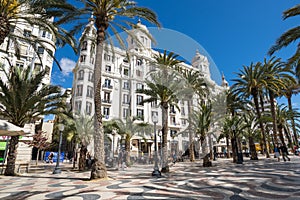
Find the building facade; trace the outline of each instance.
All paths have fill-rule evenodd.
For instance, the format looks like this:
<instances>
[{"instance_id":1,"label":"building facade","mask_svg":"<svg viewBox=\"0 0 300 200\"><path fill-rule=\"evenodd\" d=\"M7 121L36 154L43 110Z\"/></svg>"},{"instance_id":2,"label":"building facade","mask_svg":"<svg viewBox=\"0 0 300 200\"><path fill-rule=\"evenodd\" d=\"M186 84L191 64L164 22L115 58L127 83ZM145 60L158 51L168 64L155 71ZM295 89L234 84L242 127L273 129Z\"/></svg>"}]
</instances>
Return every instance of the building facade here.
<instances>
[{"instance_id":1,"label":"building facade","mask_svg":"<svg viewBox=\"0 0 300 200\"><path fill-rule=\"evenodd\" d=\"M159 117L161 114L161 108L156 103L141 103L147 97L143 94L137 94L135 90L146 87L145 80L149 71L153 70L154 66L151 64L154 60L153 55L156 55L160 52L153 50L147 27L139 21L136 29L131 30L135 37L127 36L127 49L124 50L117 47L112 47L106 46L103 57L102 74L102 90L101 94L102 100L102 108L103 120L120 119L124 120L128 116L133 116L137 118L137 122L145 122L153 125L151 117L155 111ZM95 46L95 38L96 32L93 19L90 19L80 39L81 42L80 53L76 66L73 71L74 76L73 83L72 106L75 113L84 113L87 115L94 115L94 88L93 79L94 65L96 53ZM173 107L170 107L169 122L169 130L168 139L170 152L184 152L188 147L188 134L176 134L187 128L188 124L188 113L187 102L179 102L180 112ZM224 78L223 83L220 87L211 79L208 59L197 50L191 65L182 63L182 67L202 72L204 78L209 86L211 95L216 95L227 89L228 85ZM131 140L132 149L149 153L153 147L153 133L137 133ZM160 116L157 125L158 134L161 127L161 118ZM119 148L116 143L114 149ZM150 144L150 150L146 146ZM138 37L139 42L135 41Z\"/></svg>"}]
</instances>

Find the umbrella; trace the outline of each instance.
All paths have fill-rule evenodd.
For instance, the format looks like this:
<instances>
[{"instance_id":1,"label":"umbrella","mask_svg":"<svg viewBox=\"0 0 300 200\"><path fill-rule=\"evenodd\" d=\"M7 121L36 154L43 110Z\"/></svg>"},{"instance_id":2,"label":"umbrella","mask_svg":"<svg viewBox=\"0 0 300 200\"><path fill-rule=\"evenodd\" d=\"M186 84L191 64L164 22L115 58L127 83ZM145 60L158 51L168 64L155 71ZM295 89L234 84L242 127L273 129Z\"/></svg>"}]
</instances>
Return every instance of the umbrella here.
<instances>
[{"instance_id":1,"label":"umbrella","mask_svg":"<svg viewBox=\"0 0 300 200\"><path fill-rule=\"evenodd\" d=\"M9 122L4 120L0 120L0 136L16 136L25 135L29 133L27 129L26 131L25 129L15 125Z\"/></svg>"}]
</instances>

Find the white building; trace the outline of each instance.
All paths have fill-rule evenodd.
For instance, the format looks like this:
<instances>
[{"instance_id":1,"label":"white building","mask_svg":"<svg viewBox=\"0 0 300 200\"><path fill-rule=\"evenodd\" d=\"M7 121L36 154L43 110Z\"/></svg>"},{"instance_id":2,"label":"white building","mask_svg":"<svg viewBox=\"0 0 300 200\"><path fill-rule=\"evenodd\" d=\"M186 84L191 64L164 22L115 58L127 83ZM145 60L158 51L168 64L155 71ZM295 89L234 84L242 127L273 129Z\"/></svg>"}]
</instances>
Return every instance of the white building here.
<instances>
[{"instance_id":1,"label":"white building","mask_svg":"<svg viewBox=\"0 0 300 200\"><path fill-rule=\"evenodd\" d=\"M35 37L39 38L46 43L43 43L44 47L40 46L37 44L31 44L27 42L20 39L18 40L18 44L20 48L20 58L18 59L16 55L16 50L13 42L7 38L5 40L0 46L0 64L4 64L7 69L9 67L9 63L14 66L28 67L28 66L32 68L32 70L40 70L42 69L47 71L47 76L44 80L44 84L49 84L52 70L53 62L53 56L55 52L56 48L54 38L48 31L42 30L37 26L32 26L21 21L17 21L14 27L11 28L14 34L30 38L34 38ZM35 48L37 52L34 51Z\"/></svg>"},{"instance_id":2,"label":"white building","mask_svg":"<svg viewBox=\"0 0 300 200\"><path fill-rule=\"evenodd\" d=\"M153 59L153 55L160 53L151 49L151 40L145 32L148 32L148 28L139 21L136 29L131 30L140 41L140 44L128 35L127 42L128 46L126 50L115 47L105 49L103 57L102 74L102 112L105 120L117 119L124 119L128 116L138 116L140 121L152 123L151 117L154 111L161 117L161 110L157 105L145 103L139 103L147 97L142 94L136 94L136 89L145 87L144 82L148 72L154 67L149 64ZM94 115L93 80L94 65L95 59L95 36L96 32L93 19L90 19L80 39L81 43L80 55L76 65L73 71L74 75L73 82L73 95L72 100L74 112L85 113L88 115ZM170 107L169 124L169 146L172 150L184 152L188 147L188 135L179 135L173 138L170 136L187 128L188 111L186 102L180 102L181 113L174 108ZM191 65L183 63L183 67L201 71L209 86L211 94L215 95L223 91L229 86L225 79L223 81L223 86L219 86L211 79L208 59L197 51ZM148 139L148 145L152 145L151 132L144 135L134 136L132 140L132 147L148 152L148 149L143 149L144 141L140 138L144 137ZM158 131L161 127L161 118L157 124ZM126 56L127 52L130 55L129 60ZM144 28L144 31L139 30Z\"/></svg>"}]
</instances>

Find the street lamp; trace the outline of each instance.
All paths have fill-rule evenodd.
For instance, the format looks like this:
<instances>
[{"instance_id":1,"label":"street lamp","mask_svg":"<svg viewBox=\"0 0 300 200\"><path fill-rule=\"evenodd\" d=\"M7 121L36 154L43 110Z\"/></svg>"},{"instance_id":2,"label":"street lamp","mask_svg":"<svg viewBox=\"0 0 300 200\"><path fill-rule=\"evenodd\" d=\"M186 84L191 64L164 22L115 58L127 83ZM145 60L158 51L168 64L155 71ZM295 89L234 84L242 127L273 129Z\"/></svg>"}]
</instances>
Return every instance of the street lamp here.
<instances>
[{"instance_id":1,"label":"street lamp","mask_svg":"<svg viewBox=\"0 0 300 200\"><path fill-rule=\"evenodd\" d=\"M152 121L154 124L154 135L155 151L155 160L154 171L152 172L152 176L161 177L161 172L159 171L158 164L157 146L157 140L156 129L156 125L158 121L158 118L157 113L154 112L152 116Z\"/></svg>"},{"instance_id":2,"label":"street lamp","mask_svg":"<svg viewBox=\"0 0 300 200\"><path fill-rule=\"evenodd\" d=\"M112 161L113 159L112 163L113 161L113 166L115 166L114 157L115 151L114 153L115 139L116 131L114 128L112 131L112 137L113 135L112 142Z\"/></svg>"},{"instance_id":3,"label":"street lamp","mask_svg":"<svg viewBox=\"0 0 300 200\"><path fill-rule=\"evenodd\" d=\"M162 134L161 130L158 131L158 135L160 138L160 164L162 167Z\"/></svg>"},{"instance_id":4,"label":"street lamp","mask_svg":"<svg viewBox=\"0 0 300 200\"><path fill-rule=\"evenodd\" d=\"M60 124L59 127L59 146L58 151L56 164L55 168L53 172L53 174L57 174L61 173L61 170L59 165L61 152L62 137L62 133L64 129L64 125L62 124Z\"/></svg>"},{"instance_id":5,"label":"street lamp","mask_svg":"<svg viewBox=\"0 0 300 200\"><path fill-rule=\"evenodd\" d=\"M236 163L239 164L243 164L242 152L241 154L238 150L237 140L236 131L236 127L234 124L231 128L233 132L234 136L234 143L235 143L234 145L235 151L237 155L237 159Z\"/></svg>"}]
</instances>

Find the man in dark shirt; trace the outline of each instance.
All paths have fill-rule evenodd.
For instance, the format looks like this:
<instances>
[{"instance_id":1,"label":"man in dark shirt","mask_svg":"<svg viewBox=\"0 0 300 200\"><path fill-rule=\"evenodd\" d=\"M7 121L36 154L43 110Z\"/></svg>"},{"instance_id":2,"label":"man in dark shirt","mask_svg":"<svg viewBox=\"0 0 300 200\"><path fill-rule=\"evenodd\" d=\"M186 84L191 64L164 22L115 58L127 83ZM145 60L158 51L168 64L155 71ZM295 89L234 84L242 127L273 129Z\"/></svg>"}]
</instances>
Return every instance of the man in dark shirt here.
<instances>
[{"instance_id":1,"label":"man in dark shirt","mask_svg":"<svg viewBox=\"0 0 300 200\"><path fill-rule=\"evenodd\" d=\"M290 160L291 159L287 156L288 152L287 147L284 145L283 145L279 147L280 150L284 161L286 161L287 158L289 162Z\"/></svg>"}]
</instances>

